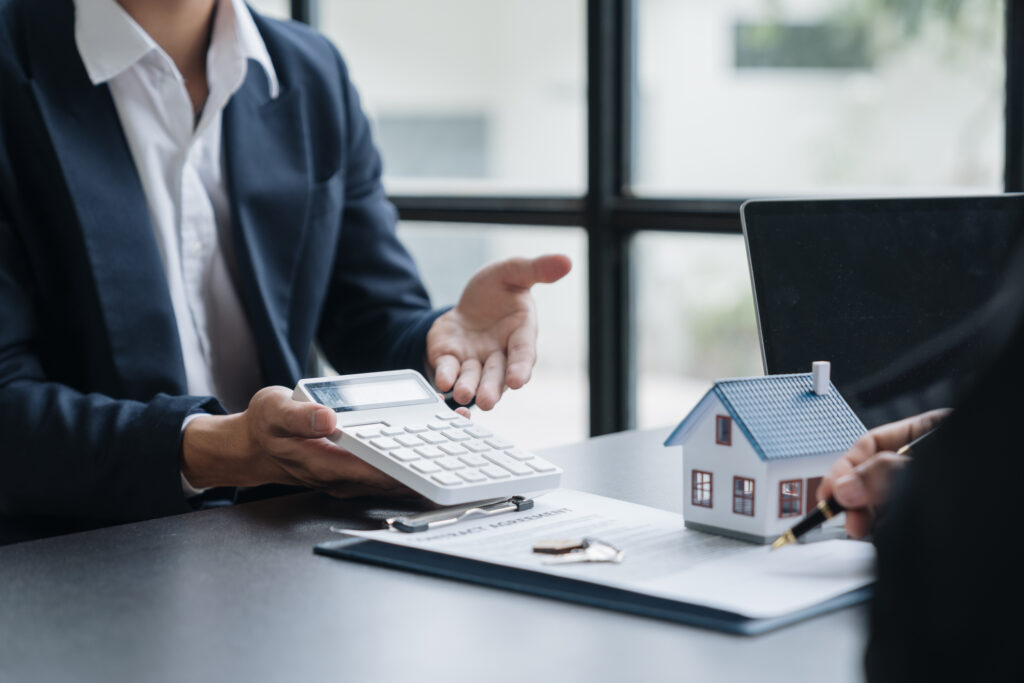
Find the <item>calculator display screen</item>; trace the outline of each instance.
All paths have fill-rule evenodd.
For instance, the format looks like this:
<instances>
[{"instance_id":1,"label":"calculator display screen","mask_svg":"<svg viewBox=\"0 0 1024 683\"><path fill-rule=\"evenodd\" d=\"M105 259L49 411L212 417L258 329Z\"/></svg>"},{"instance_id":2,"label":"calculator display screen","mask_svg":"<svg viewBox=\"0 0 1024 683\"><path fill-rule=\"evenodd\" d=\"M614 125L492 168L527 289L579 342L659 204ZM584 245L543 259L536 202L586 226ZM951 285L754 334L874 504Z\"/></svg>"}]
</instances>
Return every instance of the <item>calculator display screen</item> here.
<instances>
[{"instance_id":1,"label":"calculator display screen","mask_svg":"<svg viewBox=\"0 0 1024 683\"><path fill-rule=\"evenodd\" d=\"M397 376L393 378L359 378L307 384L306 389L315 401L340 412L430 403L438 400L435 394L424 384L415 377L405 376Z\"/></svg>"}]
</instances>

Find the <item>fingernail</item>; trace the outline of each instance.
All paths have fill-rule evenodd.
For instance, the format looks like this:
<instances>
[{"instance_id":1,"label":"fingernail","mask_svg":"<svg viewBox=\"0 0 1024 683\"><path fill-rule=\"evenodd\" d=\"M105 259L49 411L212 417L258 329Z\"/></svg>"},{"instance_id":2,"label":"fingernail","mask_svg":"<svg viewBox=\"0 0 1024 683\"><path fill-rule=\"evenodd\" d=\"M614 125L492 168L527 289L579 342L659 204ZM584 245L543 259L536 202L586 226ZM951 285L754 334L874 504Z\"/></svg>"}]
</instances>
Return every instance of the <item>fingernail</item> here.
<instances>
[{"instance_id":1,"label":"fingernail","mask_svg":"<svg viewBox=\"0 0 1024 683\"><path fill-rule=\"evenodd\" d=\"M314 433L326 433L330 428L329 420L330 416L326 411L318 410L312 414L312 429Z\"/></svg>"},{"instance_id":2,"label":"fingernail","mask_svg":"<svg viewBox=\"0 0 1024 683\"><path fill-rule=\"evenodd\" d=\"M845 507L865 507L868 503L868 497L862 481L856 474L848 474L837 480L835 486L836 496Z\"/></svg>"}]
</instances>

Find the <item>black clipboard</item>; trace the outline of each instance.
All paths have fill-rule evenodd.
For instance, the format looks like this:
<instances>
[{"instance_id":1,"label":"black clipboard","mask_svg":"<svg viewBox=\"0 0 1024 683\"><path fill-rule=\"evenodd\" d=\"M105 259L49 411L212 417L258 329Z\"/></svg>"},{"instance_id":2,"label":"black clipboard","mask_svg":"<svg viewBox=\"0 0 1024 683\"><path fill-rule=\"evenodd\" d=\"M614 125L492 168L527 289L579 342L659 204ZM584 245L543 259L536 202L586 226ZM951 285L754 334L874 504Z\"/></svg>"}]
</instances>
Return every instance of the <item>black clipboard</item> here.
<instances>
[{"instance_id":1,"label":"black clipboard","mask_svg":"<svg viewBox=\"0 0 1024 683\"><path fill-rule=\"evenodd\" d=\"M807 608L771 618L752 618L737 613L681 601L672 600L566 577L562 577L415 548L354 537L315 545L314 552L321 555L350 560L524 593L741 635L757 635L825 613L863 602L871 596L871 586L864 587Z\"/></svg>"}]
</instances>

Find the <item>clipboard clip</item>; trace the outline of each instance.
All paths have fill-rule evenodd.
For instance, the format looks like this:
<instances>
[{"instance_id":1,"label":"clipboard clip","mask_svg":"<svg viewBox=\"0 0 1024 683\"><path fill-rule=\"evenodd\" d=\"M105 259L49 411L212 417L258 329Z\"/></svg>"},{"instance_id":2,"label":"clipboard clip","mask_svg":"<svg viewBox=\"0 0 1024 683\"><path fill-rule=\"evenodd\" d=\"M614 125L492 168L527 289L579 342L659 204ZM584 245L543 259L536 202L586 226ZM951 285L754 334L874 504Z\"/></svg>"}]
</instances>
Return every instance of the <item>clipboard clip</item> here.
<instances>
[{"instance_id":1,"label":"clipboard clip","mask_svg":"<svg viewBox=\"0 0 1024 683\"><path fill-rule=\"evenodd\" d=\"M487 500L460 506L449 507L402 517L389 518L384 520L389 528L408 533L422 532L431 529L456 523L464 519L475 517L486 517L504 513L531 509L534 505L533 500L522 496L511 496L513 497Z\"/></svg>"}]
</instances>

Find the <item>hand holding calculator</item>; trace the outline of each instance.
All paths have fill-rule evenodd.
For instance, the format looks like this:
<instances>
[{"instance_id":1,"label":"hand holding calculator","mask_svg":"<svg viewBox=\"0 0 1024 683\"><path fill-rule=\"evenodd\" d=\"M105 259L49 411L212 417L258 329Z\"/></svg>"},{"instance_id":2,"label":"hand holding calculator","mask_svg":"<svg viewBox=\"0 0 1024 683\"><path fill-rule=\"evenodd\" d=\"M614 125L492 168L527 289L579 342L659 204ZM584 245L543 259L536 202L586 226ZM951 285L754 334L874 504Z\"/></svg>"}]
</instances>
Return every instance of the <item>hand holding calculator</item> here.
<instances>
[{"instance_id":1,"label":"hand holding calculator","mask_svg":"<svg viewBox=\"0 0 1024 683\"><path fill-rule=\"evenodd\" d=\"M439 505L453 505L494 498L528 494L555 488L559 485L562 469L475 424L452 411L421 375L412 369L300 380L293 393L294 400L316 402L333 409L338 415L338 429L330 440Z\"/></svg>"}]
</instances>

